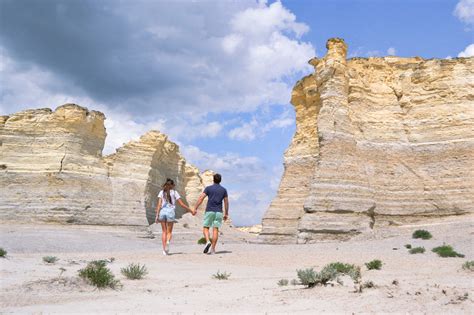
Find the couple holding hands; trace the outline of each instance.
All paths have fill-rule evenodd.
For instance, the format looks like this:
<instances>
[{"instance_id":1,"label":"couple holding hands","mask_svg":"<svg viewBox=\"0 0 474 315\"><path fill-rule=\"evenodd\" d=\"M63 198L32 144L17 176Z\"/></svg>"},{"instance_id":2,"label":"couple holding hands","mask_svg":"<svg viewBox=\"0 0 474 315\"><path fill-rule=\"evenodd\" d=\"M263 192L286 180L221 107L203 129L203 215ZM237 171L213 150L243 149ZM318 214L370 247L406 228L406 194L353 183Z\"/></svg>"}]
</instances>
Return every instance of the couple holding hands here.
<instances>
[{"instance_id":1,"label":"couple holding hands","mask_svg":"<svg viewBox=\"0 0 474 315\"><path fill-rule=\"evenodd\" d=\"M169 255L169 248L172 235L173 225L176 222L175 215L176 202L194 216L196 214L199 207L207 196L208 200L203 222L203 233L206 240L206 244L203 252L207 254L215 254L215 250L218 238L219 230L223 221L227 220L229 206L227 190L219 184L222 178L220 174L215 174L213 177L214 184L206 187L199 197L193 210L181 200L180 194L174 188L174 181L168 178L164 184L162 189L158 195L158 201L156 211L156 223L161 223L162 231L162 237L163 255ZM210 228L213 227L212 238L210 236ZM223 203L224 205L224 213L223 210Z\"/></svg>"}]
</instances>

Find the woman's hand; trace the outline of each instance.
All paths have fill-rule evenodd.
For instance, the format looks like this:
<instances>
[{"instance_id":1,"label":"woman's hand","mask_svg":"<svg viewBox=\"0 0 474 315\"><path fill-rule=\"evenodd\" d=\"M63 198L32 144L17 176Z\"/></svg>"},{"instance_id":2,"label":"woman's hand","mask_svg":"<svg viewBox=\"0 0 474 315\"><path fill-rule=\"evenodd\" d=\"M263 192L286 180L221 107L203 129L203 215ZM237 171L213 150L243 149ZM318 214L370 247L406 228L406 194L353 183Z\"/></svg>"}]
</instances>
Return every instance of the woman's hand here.
<instances>
[{"instance_id":1,"label":"woman's hand","mask_svg":"<svg viewBox=\"0 0 474 315\"><path fill-rule=\"evenodd\" d=\"M159 212L156 213L155 223L159 223Z\"/></svg>"}]
</instances>

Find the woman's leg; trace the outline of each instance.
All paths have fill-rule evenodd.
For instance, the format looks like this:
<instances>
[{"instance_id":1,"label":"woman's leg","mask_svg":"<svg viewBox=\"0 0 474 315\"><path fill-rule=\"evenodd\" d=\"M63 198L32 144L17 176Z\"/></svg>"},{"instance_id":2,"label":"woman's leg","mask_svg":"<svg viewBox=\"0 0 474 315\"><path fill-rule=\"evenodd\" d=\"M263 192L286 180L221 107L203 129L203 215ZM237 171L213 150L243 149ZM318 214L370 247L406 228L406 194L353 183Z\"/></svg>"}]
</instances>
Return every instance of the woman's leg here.
<instances>
[{"instance_id":1,"label":"woman's leg","mask_svg":"<svg viewBox=\"0 0 474 315\"><path fill-rule=\"evenodd\" d=\"M172 232L174 223L172 222L168 222L167 227L167 242L169 243L172 237Z\"/></svg>"},{"instance_id":2,"label":"woman's leg","mask_svg":"<svg viewBox=\"0 0 474 315\"><path fill-rule=\"evenodd\" d=\"M161 221L162 233L162 241L163 251L167 250L166 249L167 235L167 222Z\"/></svg>"}]
</instances>

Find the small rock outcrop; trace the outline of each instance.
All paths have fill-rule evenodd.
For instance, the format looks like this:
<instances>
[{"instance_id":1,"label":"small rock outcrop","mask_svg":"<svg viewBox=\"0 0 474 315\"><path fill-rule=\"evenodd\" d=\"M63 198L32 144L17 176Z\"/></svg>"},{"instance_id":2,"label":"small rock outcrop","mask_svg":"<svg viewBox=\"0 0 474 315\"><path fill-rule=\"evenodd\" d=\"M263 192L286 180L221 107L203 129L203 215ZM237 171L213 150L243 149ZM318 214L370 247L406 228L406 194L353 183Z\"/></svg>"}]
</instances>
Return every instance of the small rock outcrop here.
<instances>
[{"instance_id":1,"label":"small rock outcrop","mask_svg":"<svg viewBox=\"0 0 474 315\"><path fill-rule=\"evenodd\" d=\"M48 222L108 225L147 225L154 221L157 196L163 182L168 177L174 179L178 191L189 203L194 204L204 186L198 169L187 163L180 153L178 145L168 140L167 136L156 131L150 131L137 140L125 144L113 154L103 157L102 152L106 135L104 124L105 116L100 112L92 111L74 104L66 104L53 111L49 109L26 110L9 116L2 116L0 122L0 215L1 221L30 222ZM178 208L176 215L180 216L184 211Z\"/></svg>"},{"instance_id":2,"label":"small rock outcrop","mask_svg":"<svg viewBox=\"0 0 474 315\"><path fill-rule=\"evenodd\" d=\"M401 224L445 216L474 214L474 58L434 59L388 57L346 59L347 46L342 39L334 38L327 42L328 53L323 58L310 60L316 71L299 81L293 89L291 101L295 108L297 128L293 140L285 154L284 172L277 195L263 218L263 228L259 240L272 243L304 243L327 239L346 239L387 224Z\"/></svg>"}]
</instances>

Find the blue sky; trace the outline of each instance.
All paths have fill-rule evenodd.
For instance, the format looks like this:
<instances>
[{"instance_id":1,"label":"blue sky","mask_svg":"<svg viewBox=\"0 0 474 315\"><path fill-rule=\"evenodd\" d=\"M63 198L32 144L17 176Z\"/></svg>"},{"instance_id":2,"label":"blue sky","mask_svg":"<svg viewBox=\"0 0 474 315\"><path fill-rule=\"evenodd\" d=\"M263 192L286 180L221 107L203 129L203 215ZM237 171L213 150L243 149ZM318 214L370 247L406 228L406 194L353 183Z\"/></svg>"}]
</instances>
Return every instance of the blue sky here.
<instances>
[{"instance_id":1,"label":"blue sky","mask_svg":"<svg viewBox=\"0 0 474 315\"><path fill-rule=\"evenodd\" d=\"M126 141L137 138L150 129L157 129L168 134L173 141L179 143L184 156L202 170L210 168L223 174L223 185L228 188L231 198L231 216L237 225L258 224L276 192L283 168L282 158L295 130L294 111L289 103L291 88L298 79L312 71L306 61L315 56L324 56L326 40L331 37L343 37L349 46L349 57L384 56L390 54L406 57L442 58L474 55L474 0L319 0L299 0L259 2L251 0L231 1L132 1L0 0L0 114L7 114L28 108L47 107L54 108L68 101L105 112L108 135L105 152L109 153Z\"/></svg>"}]
</instances>

